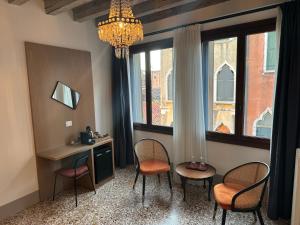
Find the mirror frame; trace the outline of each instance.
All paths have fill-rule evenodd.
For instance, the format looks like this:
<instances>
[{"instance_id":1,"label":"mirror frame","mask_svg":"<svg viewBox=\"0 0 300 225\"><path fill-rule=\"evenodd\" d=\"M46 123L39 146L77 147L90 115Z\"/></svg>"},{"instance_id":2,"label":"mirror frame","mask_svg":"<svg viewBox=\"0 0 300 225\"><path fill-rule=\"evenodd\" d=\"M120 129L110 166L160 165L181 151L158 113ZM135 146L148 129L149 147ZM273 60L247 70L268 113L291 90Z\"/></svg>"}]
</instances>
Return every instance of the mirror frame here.
<instances>
[{"instance_id":1,"label":"mirror frame","mask_svg":"<svg viewBox=\"0 0 300 225\"><path fill-rule=\"evenodd\" d=\"M72 88L68 85L63 82L59 81L57 81L55 85L54 90L53 90L51 95L50 98L55 101L73 110L76 110L81 98L81 96L80 92L77 91ZM73 91L79 93L79 97L80 96L77 104L74 108L69 106L70 105L65 104L62 102L54 98L53 97L54 94L59 83L60 83L70 88L72 92Z\"/></svg>"}]
</instances>

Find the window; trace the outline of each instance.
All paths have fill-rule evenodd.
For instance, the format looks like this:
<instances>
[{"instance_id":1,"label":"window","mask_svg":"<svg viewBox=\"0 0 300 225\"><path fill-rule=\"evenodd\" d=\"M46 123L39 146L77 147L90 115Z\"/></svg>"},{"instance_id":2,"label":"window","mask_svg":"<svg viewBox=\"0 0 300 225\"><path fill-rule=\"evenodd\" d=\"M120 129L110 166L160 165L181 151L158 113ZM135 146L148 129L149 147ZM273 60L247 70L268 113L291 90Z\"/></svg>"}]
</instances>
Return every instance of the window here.
<instances>
[{"instance_id":1,"label":"window","mask_svg":"<svg viewBox=\"0 0 300 225\"><path fill-rule=\"evenodd\" d=\"M145 130L172 134L173 116L173 78L172 74L173 66L173 57L172 40L170 39L141 45L133 46L131 49L131 55L130 59L131 63L131 87L132 103L134 128Z\"/></svg>"},{"instance_id":2,"label":"window","mask_svg":"<svg viewBox=\"0 0 300 225\"><path fill-rule=\"evenodd\" d=\"M267 138L271 138L271 131L273 118L271 113L270 109L267 109L266 111L262 113L260 117L255 121L253 131L254 129L254 135L258 137Z\"/></svg>"},{"instance_id":3,"label":"window","mask_svg":"<svg viewBox=\"0 0 300 225\"><path fill-rule=\"evenodd\" d=\"M216 75L216 101L219 102L233 102L234 100L235 77L233 69L232 70L226 61L218 71Z\"/></svg>"},{"instance_id":4,"label":"window","mask_svg":"<svg viewBox=\"0 0 300 225\"><path fill-rule=\"evenodd\" d=\"M202 32L204 64L203 69L207 82L207 139L209 140L261 148L269 149L272 123L272 107L274 91L274 76L262 76L265 72L274 73L274 69L276 65L276 50L275 18L266 20L207 31Z\"/></svg>"},{"instance_id":5,"label":"window","mask_svg":"<svg viewBox=\"0 0 300 225\"><path fill-rule=\"evenodd\" d=\"M215 131L221 133L231 133L231 134L235 132L235 84L236 82L235 73L237 61L237 37L231 37L229 38L221 39L208 42L208 57L209 61L208 68L208 77L210 84L208 87L209 95L209 125L208 129L211 131Z\"/></svg>"},{"instance_id":6,"label":"window","mask_svg":"<svg viewBox=\"0 0 300 225\"><path fill-rule=\"evenodd\" d=\"M276 32L269 32L265 33L265 65L265 69L264 67L265 72L273 72L275 71L276 57Z\"/></svg>"},{"instance_id":7,"label":"window","mask_svg":"<svg viewBox=\"0 0 300 225\"><path fill-rule=\"evenodd\" d=\"M259 137L266 138L270 138L271 129L272 123L272 117L271 114L273 101L274 91L275 76L267 76L263 76L263 64L264 45L266 45L266 41L265 37L269 34L275 32L268 32L264 33L251 34L246 36L246 58L245 81L245 87L244 116L245 120L244 127L244 135L249 136ZM262 118L262 117L268 108L268 116L267 118L271 117L269 121L268 129L259 128L257 131L257 126L258 118ZM260 132L269 132L269 135L264 134ZM270 73L269 71L270 75L274 75L274 71Z\"/></svg>"}]
</instances>

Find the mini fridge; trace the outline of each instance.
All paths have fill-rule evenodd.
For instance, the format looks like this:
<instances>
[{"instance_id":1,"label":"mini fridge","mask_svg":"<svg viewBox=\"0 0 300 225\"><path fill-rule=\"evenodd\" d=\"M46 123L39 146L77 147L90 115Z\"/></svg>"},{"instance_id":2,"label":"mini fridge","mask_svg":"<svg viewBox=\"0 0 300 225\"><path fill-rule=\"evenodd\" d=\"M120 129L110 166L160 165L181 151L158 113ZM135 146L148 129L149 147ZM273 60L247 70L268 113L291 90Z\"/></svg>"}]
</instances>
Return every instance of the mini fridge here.
<instances>
[{"instance_id":1,"label":"mini fridge","mask_svg":"<svg viewBox=\"0 0 300 225\"><path fill-rule=\"evenodd\" d=\"M112 150L110 146L99 146L99 147L94 149L94 162L95 180L96 184L97 184L103 180L113 175L113 171L112 154Z\"/></svg>"}]
</instances>

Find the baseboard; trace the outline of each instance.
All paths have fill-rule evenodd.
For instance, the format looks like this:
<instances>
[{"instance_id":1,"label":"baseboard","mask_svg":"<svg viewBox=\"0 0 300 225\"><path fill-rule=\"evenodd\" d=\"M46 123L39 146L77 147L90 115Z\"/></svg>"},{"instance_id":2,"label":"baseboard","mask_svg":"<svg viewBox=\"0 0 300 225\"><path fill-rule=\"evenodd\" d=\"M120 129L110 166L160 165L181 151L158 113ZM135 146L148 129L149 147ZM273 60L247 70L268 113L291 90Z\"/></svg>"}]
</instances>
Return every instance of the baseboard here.
<instances>
[{"instance_id":1,"label":"baseboard","mask_svg":"<svg viewBox=\"0 0 300 225\"><path fill-rule=\"evenodd\" d=\"M21 211L39 202L39 193L40 192L36 191L25 196L7 204L2 206L0 206L0 220L6 218L10 216L12 216Z\"/></svg>"}]
</instances>

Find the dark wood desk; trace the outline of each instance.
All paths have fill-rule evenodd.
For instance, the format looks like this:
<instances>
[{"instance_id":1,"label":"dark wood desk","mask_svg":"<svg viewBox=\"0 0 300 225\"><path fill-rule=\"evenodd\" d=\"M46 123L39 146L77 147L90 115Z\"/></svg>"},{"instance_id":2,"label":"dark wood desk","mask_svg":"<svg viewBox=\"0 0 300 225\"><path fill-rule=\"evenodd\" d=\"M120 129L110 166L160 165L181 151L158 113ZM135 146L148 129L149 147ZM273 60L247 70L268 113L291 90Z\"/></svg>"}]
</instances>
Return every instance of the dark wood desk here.
<instances>
[{"instance_id":1,"label":"dark wood desk","mask_svg":"<svg viewBox=\"0 0 300 225\"><path fill-rule=\"evenodd\" d=\"M114 157L114 149L113 140L110 136L105 138L96 139L95 144L91 145L85 145L79 144L62 146L57 148L52 149L38 152L36 154L39 159L37 164L38 168L39 190L40 194L40 200L45 200L51 197L54 179L54 171L62 167L61 161L68 160L69 157L85 151L89 151L89 159L88 163L93 180L93 182L96 187L101 185L115 177L114 176L115 172ZM105 145L110 145L112 150L112 155L113 175L97 184L96 185L95 179L95 175L94 164L95 166L94 157L94 149L100 146L104 146ZM83 178L80 184L88 188L93 189L90 180L87 178ZM59 185L57 191L62 190L63 186L68 186L66 185Z\"/></svg>"}]
</instances>

